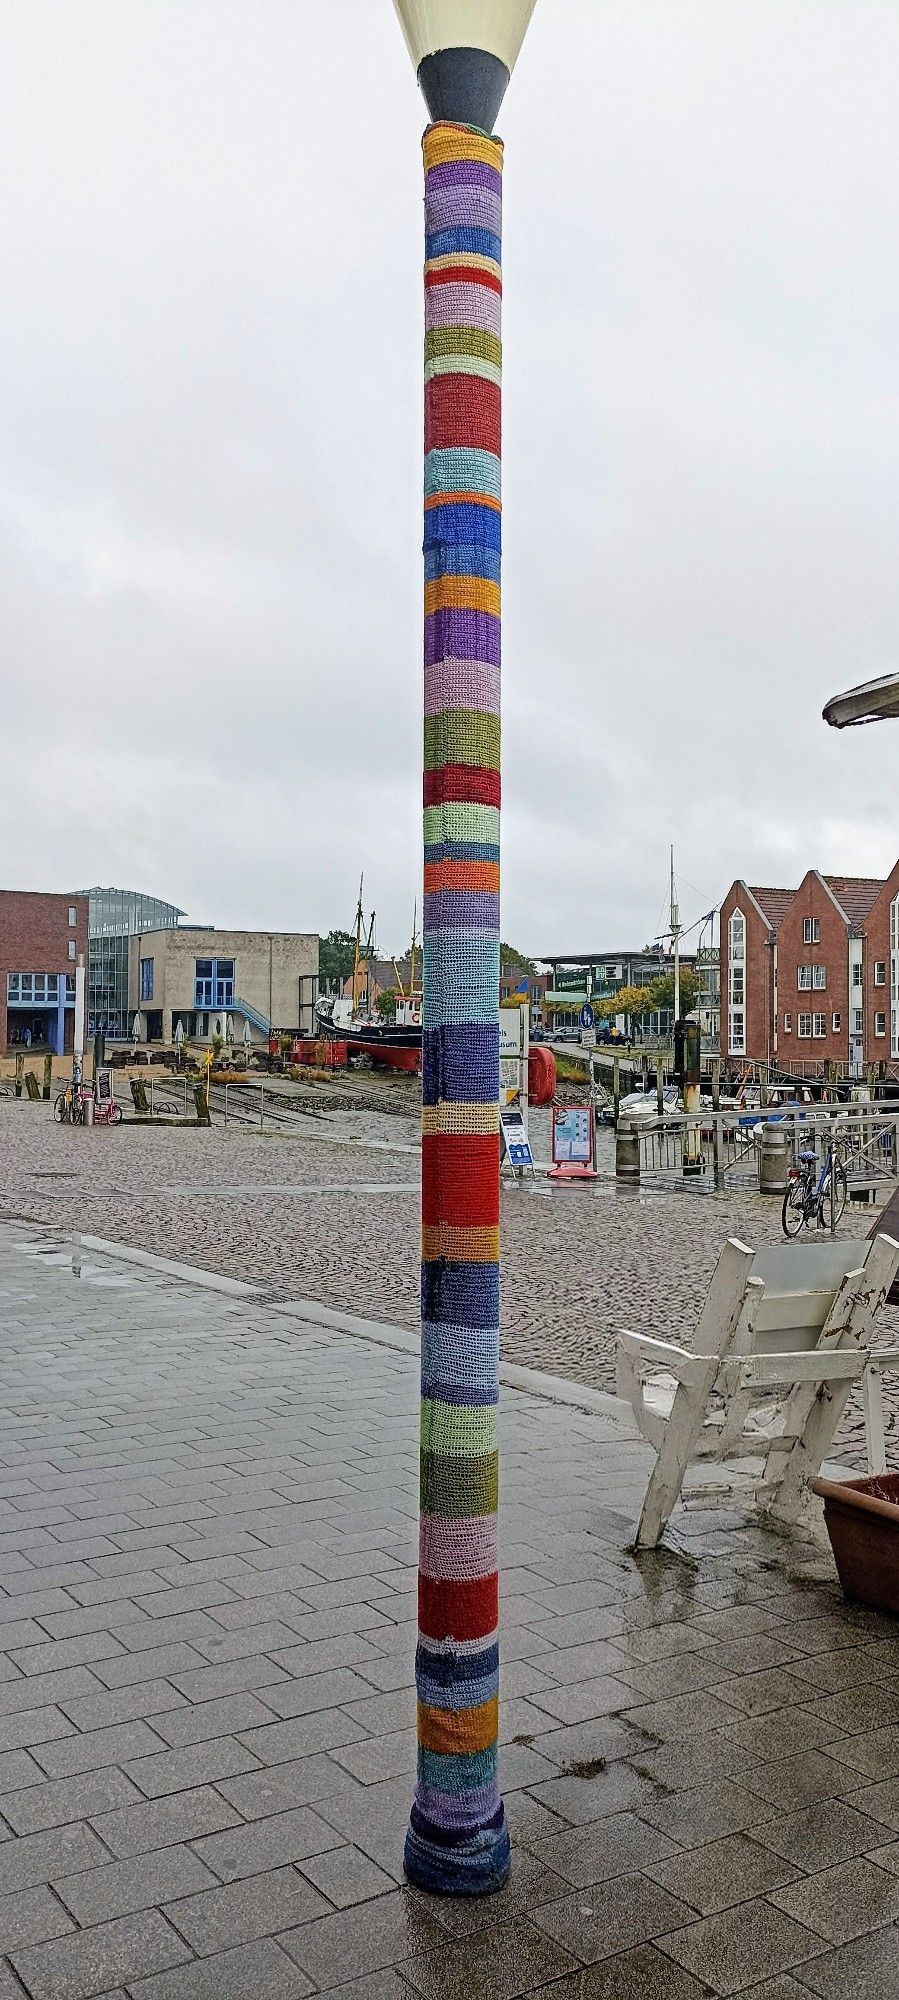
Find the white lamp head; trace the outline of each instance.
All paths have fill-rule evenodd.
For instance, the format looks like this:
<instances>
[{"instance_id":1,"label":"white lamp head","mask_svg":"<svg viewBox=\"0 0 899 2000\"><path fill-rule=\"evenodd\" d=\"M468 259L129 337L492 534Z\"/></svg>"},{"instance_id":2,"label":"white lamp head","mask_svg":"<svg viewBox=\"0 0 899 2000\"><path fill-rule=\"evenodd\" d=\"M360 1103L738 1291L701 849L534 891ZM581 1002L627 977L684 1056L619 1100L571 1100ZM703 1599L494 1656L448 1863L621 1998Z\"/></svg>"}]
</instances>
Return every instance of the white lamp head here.
<instances>
[{"instance_id":1,"label":"white lamp head","mask_svg":"<svg viewBox=\"0 0 899 2000\"><path fill-rule=\"evenodd\" d=\"M535 5L535 0L394 0L409 52L432 120L444 119L492 130Z\"/></svg>"}]
</instances>

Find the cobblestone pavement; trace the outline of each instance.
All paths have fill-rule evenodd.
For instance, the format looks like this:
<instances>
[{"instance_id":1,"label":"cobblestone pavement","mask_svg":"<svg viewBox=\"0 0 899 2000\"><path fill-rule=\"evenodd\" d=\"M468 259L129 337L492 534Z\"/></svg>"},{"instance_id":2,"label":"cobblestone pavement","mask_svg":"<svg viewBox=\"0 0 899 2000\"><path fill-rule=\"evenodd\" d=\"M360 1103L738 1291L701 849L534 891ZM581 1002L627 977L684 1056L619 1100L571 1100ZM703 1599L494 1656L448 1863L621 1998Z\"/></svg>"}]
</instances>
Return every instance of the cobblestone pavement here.
<instances>
[{"instance_id":1,"label":"cobblestone pavement","mask_svg":"<svg viewBox=\"0 0 899 2000\"><path fill-rule=\"evenodd\" d=\"M844 1603L810 1546L765 1535L735 1511L677 1510L672 1550L636 1560L626 1550L648 1454L615 1420L509 1390L503 1405L503 1784L514 1844L513 1881L499 1896L471 1905L426 1898L402 1886L401 1860L415 1752L413 1681L417 1481L416 1357L299 1319L289 1306L229 1294L104 1257L86 1260L79 1280L46 1232L0 1226L0 1969L1 2000L294 2000L516 2000L692 2000L739 1993L746 2000L891 2000L899 1991L899 1634L892 1621Z\"/></svg>"},{"instance_id":2,"label":"cobblestone pavement","mask_svg":"<svg viewBox=\"0 0 899 2000\"><path fill-rule=\"evenodd\" d=\"M413 1121L348 1112L305 1121L302 1136L269 1135L215 1123L210 1130L139 1127L82 1131L54 1126L48 1108L0 1098L0 1216L15 1216L133 1245L291 1295L414 1328L418 1315L418 1159ZM751 1245L780 1241L780 1203L744 1188L713 1196L682 1189L638 1192L615 1186L611 1135L602 1133L600 1159L603 1176L593 1187L551 1187L544 1181L506 1190L503 1199L503 1346L506 1359L606 1388L614 1387L614 1342L623 1325L688 1342L720 1248L734 1234ZM899 1467L899 1390L891 1379L886 1392L889 1462ZM841 1438L860 1463L862 1416L856 1400ZM549 1152L548 1113L532 1120L537 1157ZM899 1342L899 1314L887 1310L879 1322L885 1340ZM841 1226L865 1234L871 1218L866 1209Z\"/></svg>"}]
</instances>

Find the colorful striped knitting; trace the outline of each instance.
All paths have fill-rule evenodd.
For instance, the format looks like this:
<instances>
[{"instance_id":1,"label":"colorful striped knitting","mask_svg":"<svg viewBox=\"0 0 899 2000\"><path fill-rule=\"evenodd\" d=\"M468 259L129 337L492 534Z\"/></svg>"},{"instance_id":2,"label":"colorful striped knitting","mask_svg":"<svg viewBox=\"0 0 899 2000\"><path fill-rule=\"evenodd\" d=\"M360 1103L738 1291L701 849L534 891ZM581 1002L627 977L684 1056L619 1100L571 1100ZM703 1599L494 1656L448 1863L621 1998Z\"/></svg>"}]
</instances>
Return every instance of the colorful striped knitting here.
<instances>
[{"instance_id":1,"label":"colorful striped knitting","mask_svg":"<svg viewBox=\"0 0 899 2000\"><path fill-rule=\"evenodd\" d=\"M404 1857L409 1879L435 1892L475 1895L501 1887L510 1869L509 1839L497 1779L498 1680L497 1451L499 1279L499 1142L500 466L501 143L465 125L437 123L425 132L425 610L421 1517L419 1566L418 1781Z\"/></svg>"}]
</instances>

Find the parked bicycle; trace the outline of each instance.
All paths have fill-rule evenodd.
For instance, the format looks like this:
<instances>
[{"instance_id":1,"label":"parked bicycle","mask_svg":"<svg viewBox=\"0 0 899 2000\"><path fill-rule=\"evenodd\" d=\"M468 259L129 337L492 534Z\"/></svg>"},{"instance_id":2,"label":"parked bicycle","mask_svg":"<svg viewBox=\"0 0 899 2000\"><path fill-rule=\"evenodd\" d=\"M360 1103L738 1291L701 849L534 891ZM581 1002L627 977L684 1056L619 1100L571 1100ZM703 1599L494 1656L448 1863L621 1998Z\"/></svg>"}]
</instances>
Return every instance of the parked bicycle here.
<instances>
[{"instance_id":1,"label":"parked bicycle","mask_svg":"<svg viewBox=\"0 0 899 2000\"><path fill-rule=\"evenodd\" d=\"M80 1100L80 1094L75 1093L70 1083L56 1097L53 1108L54 1121L61 1124L69 1123L73 1124L83 1122L83 1107Z\"/></svg>"},{"instance_id":2,"label":"parked bicycle","mask_svg":"<svg viewBox=\"0 0 899 2000\"><path fill-rule=\"evenodd\" d=\"M803 1227L832 1227L841 1219L848 1200L848 1185L845 1167L837 1149L830 1141L825 1150L819 1173L816 1153L812 1150L800 1152L795 1166L791 1167L782 1206L782 1225L785 1236L791 1238L798 1236Z\"/></svg>"}]
</instances>

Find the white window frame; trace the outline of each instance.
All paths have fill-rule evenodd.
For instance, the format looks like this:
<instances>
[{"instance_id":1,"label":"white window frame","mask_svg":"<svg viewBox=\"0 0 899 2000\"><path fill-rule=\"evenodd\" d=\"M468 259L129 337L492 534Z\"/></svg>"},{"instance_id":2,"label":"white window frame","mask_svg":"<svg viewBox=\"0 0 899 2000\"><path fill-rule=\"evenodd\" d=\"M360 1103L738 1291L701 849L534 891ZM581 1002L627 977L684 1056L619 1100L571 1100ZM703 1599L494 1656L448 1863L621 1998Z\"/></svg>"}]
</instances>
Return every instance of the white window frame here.
<instances>
[{"instance_id":1,"label":"white window frame","mask_svg":"<svg viewBox=\"0 0 899 2000\"><path fill-rule=\"evenodd\" d=\"M812 970L812 982L814 990L826 990L826 965L822 964L814 964Z\"/></svg>"},{"instance_id":2,"label":"white window frame","mask_svg":"<svg viewBox=\"0 0 899 2000\"><path fill-rule=\"evenodd\" d=\"M800 964L797 969L797 987L799 991L811 991L813 982L813 967L809 964Z\"/></svg>"},{"instance_id":3,"label":"white window frame","mask_svg":"<svg viewBox=\"0 0 899 2000\"><path fill-rule=\"evenodd\" d=\"M863 1009L859 1008L853 1008L853 1036L858 1037L863 1034L864 1024L864 1018Z\"/></svg>"},{"instance_id":4,"label":"white window frame","mask_svg":"<svg viewBox=\"0 0 899 2000\"><path fill-rule=\"evenodd\" d=\"M68 913L68 924L69 928L75 928L77 924L77 910L76 906L69 906Z\"/></svg>"},{"instance_id":5,"label":"white window frame","mask_svg":"<svg viewBox=\"0 0 899 2000\"><path fill-rule=\"evenodd\" d=\"M797 1017L797 1030L799 1038L804 1039L811 1039L813 1030L813 1017L811 1013L799 1013Z\"/></svg>"},{"instance_id":6,"label":"white window frame","mask_svg":"<svg viewBox=\"0 0 899 2000\"><path fill-rule=\"evenodd\" d=\"M792 1013L786 1012L784 1015L784 1033L788 1034L792 1033Z\"/></svg>"},{"instance_id":7,"label":"white window frame","mask_svg":"<svg viewBox=\"0 0 899 2000\"><path fill-rule=\"evenodd\" d=\"M837 1034L841 1033L841 1013L835 1010L832 1014L832 1033Z\"/></svg>"},{"instance_id":8,"label":"white window frame","mask_svg":"<svg viewBox=\"0 0 899 2000\"><path fill-rule=\"evenodd\" d=\"M874 983L875 987L886 987L886 961L875 961L874 968Z\"/></svg>"},{"instance_id":9,"label":"white window frame","mask_svg":"<svg viewBox=\"0 0 899 2000\"><path fill-rule=\"evenodd\" d=\"M746 994L746 932L745 917L741 909L735 908L728 922L728 1049L731 1054L744 1055L746 1051L745 1026Z\"/></svg>"},{"instance_id":10,"label":"white window frame","mask_svg":"<svg viewBox=\"0 0 899 2000\"><path fill-rule=\"evenodd\" d=\"M820 942L820 919L816 917L805 917L803 921L803 943L808 944L816 944Z\"/></svg>"},{"instance_id":11,"label":"white window frame","mask_svg":"<svg viewBox=\"0 0 899 2000\"><path fill-rule=\"evenodd\" d=\"M824 1038L827 1032L826 1023L826 1016L822 1013L815 1013L813 1016L813 1038Z\"/></svg>"},{"instance_id":12,"label":"white window frame","mask_svg":"<svg viewBox=\"0 0 899 2000\"><path fill-rule=\"evenodd\" d=\"M874 1018L874 1033L876 1038L882 1038L886 1036L886 1011L876 1011Z\"/></svg>"}]
</instances>

